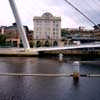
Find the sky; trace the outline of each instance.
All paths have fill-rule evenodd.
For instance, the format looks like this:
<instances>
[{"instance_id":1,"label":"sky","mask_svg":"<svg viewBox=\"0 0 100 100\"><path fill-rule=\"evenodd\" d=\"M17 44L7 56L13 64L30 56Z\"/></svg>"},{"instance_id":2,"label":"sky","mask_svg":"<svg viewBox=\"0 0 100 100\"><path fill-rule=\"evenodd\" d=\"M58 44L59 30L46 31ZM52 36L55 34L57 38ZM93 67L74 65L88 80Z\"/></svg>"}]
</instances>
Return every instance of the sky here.
<instances>
[{"instance_id":1,"label":"sky","mask_svg":"<svg viewBox=\"0 0 100 100\"><path fill-rule=\"evenodd\" d=\"M61 17L61 27L64 28L78 28L79 26L83 26L90 29L91 27L92 29L93 24L92 24L85 18L81 15L74 9L63 0L15 0L19 13L21 20L23 25L28 25L29 29L33 30L34 25L33 22L33 17L36 16L42 16L43 13L48 12L52 13L54 16L58 16ZM84 13L97 24L99 24L100 22L100 0L68 0ZM0 4L0 26L8 26L15 22L15 20L11 9L9 4L9 0L0 0L1 1Z\"/></svg>"}]
</instances>

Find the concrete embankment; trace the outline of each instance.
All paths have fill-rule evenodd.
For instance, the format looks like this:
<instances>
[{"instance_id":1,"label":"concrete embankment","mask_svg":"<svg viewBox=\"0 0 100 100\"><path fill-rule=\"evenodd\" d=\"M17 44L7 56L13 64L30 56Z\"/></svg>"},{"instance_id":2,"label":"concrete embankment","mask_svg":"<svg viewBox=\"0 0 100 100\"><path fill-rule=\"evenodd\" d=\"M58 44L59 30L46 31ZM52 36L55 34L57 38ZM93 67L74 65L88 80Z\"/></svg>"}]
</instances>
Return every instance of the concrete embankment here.
<instances>
[{"instance_id":1,"label":"concrete embankment","mask_svg":"<svg viewBox=\"0 0 100 100\"><path fill-rule=\"evenodd\" d=\"M22 57L20 56L24 57L39 56L53 56L57 55L57 56L61 53L66 56L78 56L76 57L80 56L79 57L81 56L84 57L82 56L86 57L87 55L87 57L91 56L95 57L99 56L100 58L100 51L90 51L76 50L62 50L48 51L44 51L38 52L38 48L33 48L29 50L31 51L25 51L24 48L0 48L0 56L4 56L2 57L7 56L13 56L18 57L16 56L20 57L18 56Z\"/></svg>"},{"instance_id":2,"label":"concrete embankment","mask_svg":"<svg viewBox=\"0 0 100 100\"><path fill-rule=\"evenodd\" d=\"M49 51L39 52L39 53L42 57L44 55L45 56L49 55L47 56L52 56L56 55L56 56L60 54L61 53L66 56L75 56L79 57L77 56L82 57L100 57L100 51L89 51L75 50L60 50L62 51L58 50L60 51Z\"/></svg>"},{"instance_id":3,"label":"concrete embankment","mask_svg":"<svg viewBox=\"0 0 100 100\"><path fill-rule=\"evenodd\" d=\"M27 51L29 52L26 51L22 48L23 49L19 48L21 49L17 48L0 48L0 56L6 57L7 56L11 57L9 56L13 57L11 56L20 57L29 57L38 56L38 52L34 51Z\"/></svg>"},{"instance_id":4,"label":"concrete embankment","mask_svg":"<svg viewBox=\"0 0 100 100\"><path fill-rule=\"evenodd\" d=\"M71 73L67 74L69 73L65 73L53 74L55 73L51 74L48 74L44 73L36 74L30 73L32 74L20 73L0 73L0 76L30 76L43 77L73 77L73 74ZM100 77L100 74L80 74L79 77Z\"/></svg>"}]
</instances>

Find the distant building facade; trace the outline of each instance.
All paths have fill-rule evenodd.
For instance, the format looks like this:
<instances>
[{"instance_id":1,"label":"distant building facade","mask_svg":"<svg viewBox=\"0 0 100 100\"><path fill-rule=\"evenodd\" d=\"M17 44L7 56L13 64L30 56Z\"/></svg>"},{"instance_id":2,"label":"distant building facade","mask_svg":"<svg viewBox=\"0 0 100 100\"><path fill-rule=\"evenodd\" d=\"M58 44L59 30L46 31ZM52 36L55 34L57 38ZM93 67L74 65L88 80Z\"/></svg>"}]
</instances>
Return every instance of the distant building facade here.
<instances>
[{"instance_id":1,"label":"distant building facade","mask_svg":"<svg viewBox=\"0 0 100 100\"><path fill-rule=\"evenodd\" d=\"M23 47L22 40L21 42L19 31L18 31L16 23L12 23L14 24L11 26L6 27L8 26L4 26L0 27L0 33L5 35L6 37L6 41L7 45L14 47ZM32 32L34 31L29 31L29 30L27 26L24 26L24 28L26 32L27 38L28 36L29 43L33 44L32 43L33 39L33 33Z\"/></svg>"},{"instance_id":2,"label":"distant building facade","mask_svg":"<svg viewBox=\"0 0 100 100\"><path fill-rule=\"evenodd\" d=\"M61 35L61 17L56 17L52 15L53 14L46 12L48 13L44 13L42 16L38 17L34 17L33 22L34 20L34 36L33 34L35 46L39 47L42 46L56 46L60 45Z\"/></svg>"},{"instance_id":3,"label":"distant building facade","mask_svg":"<svg viewBox=\"0 0 100 100\"><path fill-rule=\"evenodd\" d=\"M64 42L63 40L63 44L66 44L64 45L68 44L72 44L76 41L80 41L80 43L91 43L96 41L100 41L100 30L90 29L92 30L85 29L84 27L80 27L78 28L66 28L62 29L65 30L67 35L64 37L63 38Z\"/></svg>"}]
</instances>

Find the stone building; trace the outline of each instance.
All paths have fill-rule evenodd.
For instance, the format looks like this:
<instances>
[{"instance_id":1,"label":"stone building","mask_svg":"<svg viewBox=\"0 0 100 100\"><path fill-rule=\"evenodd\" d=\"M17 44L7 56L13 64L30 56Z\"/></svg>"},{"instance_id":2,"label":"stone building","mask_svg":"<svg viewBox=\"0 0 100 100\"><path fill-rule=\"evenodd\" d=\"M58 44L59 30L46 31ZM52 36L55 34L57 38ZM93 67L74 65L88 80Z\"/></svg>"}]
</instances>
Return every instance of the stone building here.
<instances>
[{"instance_id":1,"label":"stone building","mask_svg":"<svg viewBox=\"0 0 100 100\"><path fill-rule=\"evenodd\" d=\"M46 47L51 46L59 46L60 45L61 37L61 17L56 17L54 16L50 13L47 12L42 15L43 16L38 17L34 17L33 22L34 20L34 36L33 34L35 46L39 47L44 46L48 46Z\"/></svg>"},{"instance_id":2,"label":"stone building","mask_svg":"<svg viewBox=\"0 0 100 100\"><path fill-rule=\"evenodd\" d=\"M15 47L19 47L20 41L20 39L19 32L18 32L15 24L11 25L13 26L7 26L9 27L5 26L0 27L1 32L0 33L6 36L6 45L9 46Z\"/></svg>"},{"instance_id":3,"label":"stone building","mask_svg":"<svg viewBox=\"0 0 100 100\"><path fill-rule=\"evenodd\" d=\"M13 23L13 25L7 27L7 26L0 27L0 33L5 35L6 36L6 40L7 46L16 47L23 47L23 45L21 41L19 31L18 31L16 23ZM26 32L26 34L28 38L30 44L32 44L33 39L33 31L29 31L28 27L26 26L24 26L24 28ZM30 46L33 47L32 45Z\"/></svg>"},{"instance_id":4,"label":"stone building","mask_svg":"<svg viewBox=\"0 0 100 100\"><path fill-rule=\"evenodd\" d=\"M83 28L80 27L78 28L66 28L62 29L67 31L66 32L67 36L65 37L64 38L65 41L64 42L65 46L67 44L73 44L75 40L76 41L80 41L80 43L92 43L96 41L100 41L100 31L94 30L93 29L89 30L82 27Z\"/></svg>"}]
</instances>

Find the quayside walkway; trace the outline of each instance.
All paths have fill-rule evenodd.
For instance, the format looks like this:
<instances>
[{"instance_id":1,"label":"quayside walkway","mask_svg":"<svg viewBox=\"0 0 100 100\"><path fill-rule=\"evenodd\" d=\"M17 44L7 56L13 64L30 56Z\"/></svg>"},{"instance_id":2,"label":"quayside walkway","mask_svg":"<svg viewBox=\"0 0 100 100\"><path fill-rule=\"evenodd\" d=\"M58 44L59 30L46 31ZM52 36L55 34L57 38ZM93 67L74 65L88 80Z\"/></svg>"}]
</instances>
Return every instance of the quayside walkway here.
<instances>
[{"instance_id":1,"label":"quayside walkway","mask_svg":"<svg viewBox=\"0 0 100 100\"><path fill-rule=\"evenodd\" d=\"M30 76L43 77L73 77L73 74L71 73L67 73L53 74L42 74L44 73L37 74L33 74L19 73L0 73L0 76ZM100 77L100 74L80 74L80 77Z\"/></svg>"},{"instance_id":2,"label":"quayside walkway","mask_svg":"<svg viewBox=\"0 0 100 100\"><path fill-rule=\"evenodd\" d=\"M91 48L100 48L100 44L96 44L92 43L93 44L87 44L75 45L71 45L59 47L46 47L34 48L30 50L33 51L38 51L36 52L45 51L51 51L64 50L72 50L79 49L83 49L88 48L86 49Z\"/></svg>"},{"instance_id":3,"label":"quayside walkway","mask_svg":"<svg viewBox=\"0 0 100 100\"><path fill-rule=\"evenodd\" d=\"M32 48L28 49L30 50L26 50L23 48L0 48L0 55L23 55L26 56L24 55L29 56L36 56L40 53L38 52L45 51L55 51L68 50L73 50L82 49L95 48L100 48L100 44L83 44L79 45L72 45L61 47L46 47Z\"/></svg>"}]
</instances>

